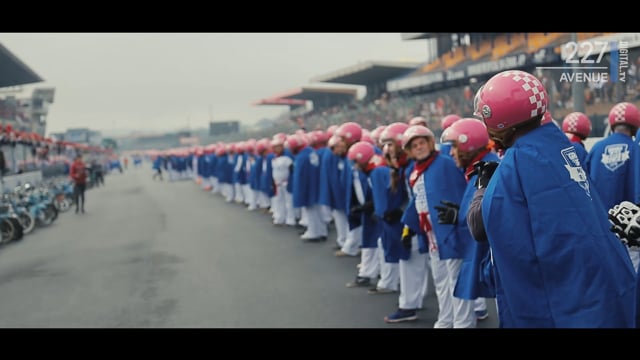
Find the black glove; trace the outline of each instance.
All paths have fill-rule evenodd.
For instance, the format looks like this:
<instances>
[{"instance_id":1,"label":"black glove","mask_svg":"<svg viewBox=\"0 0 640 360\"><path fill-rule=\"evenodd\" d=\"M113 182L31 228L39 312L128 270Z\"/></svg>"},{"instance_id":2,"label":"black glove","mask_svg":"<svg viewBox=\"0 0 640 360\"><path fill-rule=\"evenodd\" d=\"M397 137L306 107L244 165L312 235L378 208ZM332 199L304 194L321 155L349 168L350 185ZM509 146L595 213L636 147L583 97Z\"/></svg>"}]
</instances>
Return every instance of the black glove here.
<instances>
[{"instance_id":1,"label":"black glove","mask_svg":"<svg viewBox=\"0 0 640 360\"><path fill-rule=\"evenodd\" d=\"M499 163L494 161L487 161L489 162L482 161L478 161L473 165L474 169L469 175L470 177L477 174L478 175L477 179L474 186L478 189L482 188L486 188Z\"/></svg>"},{"instance_id":2,"label":"black glove","mask_svg":"<svg viewBox=\"0 0 640 360\"><path fill-rule=\"evenodd\" d=\"M458 215L459 209L459 205L442 199L441 203L445 206L435 206L435 208L438 212L438 223L441 224L453 224L453 225L457 224Z\"/></svg>"},{"instance_id":3,"label":"black glove","mask_svg":"<svg viewBox=\"0 0 640 360\"><path fill-rule=\"evenodd\" d=\"M391 224L398 223L396 222L400 221L404 213L404 211L403 210L399 208L395 208L384 213L383 220L388 223Z\"/></svg>"},{"instance_id":4,"label":"black glove","mask_svg":"<svg viewBox=\"0 0 640 360\"><path fill-rule=\"evenodd\" d=\"M352 206L350 210L350 214L354 215L358 215L361 213L370 214L374 211L374 206L372 201L369 201L365 203L364 204Z\"/></svg>"},{"instance_id":5,"label":"black glove","mask_svg":"<svg viewBox=\"0 0 640 360\"><path fill-rule=\"evenodd\" d=\"M612 226L610 229L627 247L635 249L640 248L640 208L639 206L628 201L623 201L608 211L608 218Z\"/></svg>"},{"instance_id":6,"label":"black glove","mask_svg":"<svg viewBox=\"0 0 640 360\"><path fill-rule=\"evenodd\" d=\"M404 247L408 250L410 250L412 245L412 237L416 235L416 233L411 230L407 225L403 229L401 241Z\"/></svg>"}]
</instances>

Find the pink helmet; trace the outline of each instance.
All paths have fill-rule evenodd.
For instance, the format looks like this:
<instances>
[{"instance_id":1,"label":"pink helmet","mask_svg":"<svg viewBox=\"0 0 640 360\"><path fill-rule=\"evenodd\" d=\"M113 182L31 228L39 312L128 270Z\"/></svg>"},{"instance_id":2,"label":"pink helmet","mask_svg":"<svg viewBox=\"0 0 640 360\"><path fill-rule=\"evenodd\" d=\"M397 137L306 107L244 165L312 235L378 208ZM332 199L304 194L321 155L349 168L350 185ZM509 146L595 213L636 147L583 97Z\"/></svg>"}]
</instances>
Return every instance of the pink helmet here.
<instances>
[{"instance_id":1,"label":"pink helmet","mask_svg":"<svg viewBox=\"0 0 640 360\"><path fill-rule=\"evenodd\" d=\"M383 142L391 141L395 142L399 146L401 146L404 132L410 127L407 123L399 122L394 122L386 127L382 133L381 133L379 141L382 143Z\"/></svg>"},{"instance_id":2,"label":"pink helmet","mask_svg":"<svg viewBox=\"0 0 640 360\"><path fill-rule=\"evenodd\" d=\"M564 117L562 124L562 131L566 133L572 133L580 136L585 139L589 136L592 129L592 125L590 120L587 115L581 112L573 112Z\"/></svg>"},{"instance_id":3,"label":"pink helmet","mask_svg":"<svg viewBox=\"0 0 640 360\"><path fill-rule=\"evenodd\" d=\"M415 125L409 127L404 133L402 137L402 147L406 149L408 148L412 140L417 137L429 137L433 138L435 136L431 130L424 126L419 125Z\"/></svg>"},{"instance_id":4,"label":"pink helmet","mask_svg":"<svg viewBox=\"0 0 640 360\"><path fill-rule=\"evenodd\" d=\"M335 134L341 137L350 145L355 143L359 141L362 135L362 130L361 126L357 123L353 122L346 122L338 127L335 132Z\"/></svg>"},{"instance_id":5,"label":"pink helmet","mask_svg":"<svg viewBox=\"0 0 640 360\"><path fill-rule=\"evenodd\" d=\"M364 133L361 137L361 141L364 141L369 143L373 145L375 145L376 144L372 137L371 137L370 133L366 132L368 133Z\"/></svg>"},{"instance_id":6,"label":"pink helmet","mask_svg":"<svg viewBox=\"0 0 640 360\"><path fill-rule=\"evenodd\" d=\"M286 142L287 136L285 133L278 133L274 135L271 141L271 145L274 146L284 145L285 140Z\"/></svg>"},{"instance_id":7,"label":"pink helmet","mask_svg":"<svg viewBox=\"0 0 640 360\"><path fill-rule=\"evenodd\" d=\"M258 140L256 143L255 149L257 153L261 153L268 148L269 139L265 138Z\"/></svg>"},{"instance_id":8,"label":"pink helmet","mask_svg":"<svg viewBox=\"0 0 640 360\"><path fill-rule=\"evenodd\" d=\"M411 118L408 123L410 126L417 125L427 126L427 119L421 116L416 116L412 118Z\"/></svg>"},{"instance_id":9,"label":"pink helmet","mask_svg":"<svg viewBox=\"0 0 640 360\"><path fill-rule=\"evenodd\" d=\"M613 106L609 113L609 124L613 130L614 125L621 124L627 124L636 127L640 127L640 113L638 109L634 104L627 102L622 102Z\"/></svg>"},{"instance_id":10,"label":"pink helmet","mask_svg":"<svg viewBox=\"0 0 640 360\"><path fill-rule=\"evenodd\" d=\"M374 148L372 144L365 141L359 141L352 145L349 149L347 155L348 159L353 161L362 165L366 165L368 163L375 153Z\"/></svg>"},{"instance_id":11,"label":"pink helmet","mask_svg":"<svg viewBox=\"0 0 640 360\"><path fill-rule=\"evenodd\" d=\"M330 137L327 143L327 146L330 148L334 147L340 140L340 137L336 135L334 135Z\"/></svg>"},{"instance_id":12,"label":"pink helmet","mask_svg":"<svg viewBox=\"0 0 640 360\"><path fill-rule=\"evenodd\" d=\"M248 139L245 143L245 151L250 153L254 153L256 148L256 143L257 143L256 139L250 138L252 139Z\"/></svg>"},{"instance_id":13,"label":"pink helmet","mask_svg":"<svg viewBox=\"0 0 640 360\"><path fill-rule=\"evenodd\" d=\"M339 126L337 125L332 125L327 128L326 133L328 134L328 138L329 138L334 135L335 131L337 130Z\"/></svg>"},{"instance_id":14,"label":"pink helmet","mask_svg":"<svg viewBox=\"0 0 640 360\"><path fill-rule=\"evenodd\" d=\"M450 114L445 116L441 119L441 126L442 130L446 130L448 128L455 122L461 119L462 118L458 115L454 114ZM426 123L423 125L426 126Z\"/></svg>"},{"instance_id":15,"label":"pink helmet","mask_svg":"<svg viewBox=\"0 0 640 360\"><path fill-rule=\"evenodd\" d=\"M382 132L385 130L386 126L379 126L372 130L370 134L372 139L377 143L378 143Z\"/></svg>"},{"instance_id":16,"label":"pink helmet","mask_svg":"<svg viewBox=\"0 0 640 360\"><path fill-rule=\"evenodd\" d=\"M464 152L471 152L482 148L486 148L489 142L489 136L486 127L482 121L474 118L462 118L453 124L442 133L442 142L456 142L457 149Z\"/></svg>"},{"instance_id":17,"label":"pink helmet","mask_svg":"<svg viewBox=\"0 0 640 360\"><path fill-rule=\"evenodd\" d=\"M488 129L495 130L501 130L515 126L536 116L543 115L547 109L548 95L540 80L533 75L519 70L508 70L496 74L486 82L477 95L475 114L483 119Z\"/></svg>"},{"instance_id":18,"label":"pink helmet","mask_svg":"<svg viewBox=\"0 0 640 360\"><path fill-rule=\"evenodd\" d=\"M286 147L292 151L297 151L303 148L308 145L308 141L307 137L303 134L294 134L288 136L285 142L285 147Z\"/></svg>"}]
</instances>

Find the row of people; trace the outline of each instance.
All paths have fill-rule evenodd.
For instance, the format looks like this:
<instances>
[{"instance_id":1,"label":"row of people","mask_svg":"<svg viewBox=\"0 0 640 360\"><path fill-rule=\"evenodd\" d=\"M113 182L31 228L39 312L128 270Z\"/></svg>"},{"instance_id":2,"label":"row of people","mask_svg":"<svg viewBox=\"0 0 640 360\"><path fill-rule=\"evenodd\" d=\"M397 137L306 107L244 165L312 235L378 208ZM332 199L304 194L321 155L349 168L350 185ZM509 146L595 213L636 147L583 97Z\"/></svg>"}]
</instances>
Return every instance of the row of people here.
<instances>
[{"instance_id":1,"label":"row of people","mask_svg":"<svg viewBox=\"0 0 640 360\"><path fill-rule=\"evenodd\" d=\"M399 293L399 308L383 318L388 323L416 320L432 279L439 307L435 328L472 328L486 315L487 299L495 299L501 327L635 327L637 266L634 270L633 256L608 228L607 210L624 200L640 203L640 158L634 136L640 124L639 110L627 102L613 106L609 119L613 133L587 150L582 146L591 126L579 112L564 119L562 129L547 117L547 92L535 76L521 71L508 71L495 76L477 91L474 108L479 119L452 117L439 142L420 117L367 131L354 121L312 133L276 134L273 138L229 144L215 144L197 151L192 161L204 189L224 195L226 201L245 203L249 210L270 209L274 224L305 227L300 239L313 242L327 240L329 222L336 228L336 256L360 256L360 265L349 287L366 288L370 294Z\"/></svg>"}]
</instances>

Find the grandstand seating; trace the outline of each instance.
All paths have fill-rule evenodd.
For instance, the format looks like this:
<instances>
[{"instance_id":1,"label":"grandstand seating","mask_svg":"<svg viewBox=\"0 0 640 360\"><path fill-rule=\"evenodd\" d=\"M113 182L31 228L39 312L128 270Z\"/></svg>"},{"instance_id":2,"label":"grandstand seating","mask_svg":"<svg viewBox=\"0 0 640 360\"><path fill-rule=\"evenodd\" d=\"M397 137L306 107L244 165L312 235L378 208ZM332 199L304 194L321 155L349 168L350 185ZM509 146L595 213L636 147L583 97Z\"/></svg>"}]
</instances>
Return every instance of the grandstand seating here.
<instances>
[{"instance_id":1,"label":"grandstand seating","mask_svg":"<svg viewBox=\"0 0 640 360\"><path fill-rule=\"evenodd\" d=\"M499 59L513 52L520 50L525 50L526 43L524 33L513 33L509 35L500 35L495 38L493 51L492 52L492 59Z\"/></svg>"}]
</instances>

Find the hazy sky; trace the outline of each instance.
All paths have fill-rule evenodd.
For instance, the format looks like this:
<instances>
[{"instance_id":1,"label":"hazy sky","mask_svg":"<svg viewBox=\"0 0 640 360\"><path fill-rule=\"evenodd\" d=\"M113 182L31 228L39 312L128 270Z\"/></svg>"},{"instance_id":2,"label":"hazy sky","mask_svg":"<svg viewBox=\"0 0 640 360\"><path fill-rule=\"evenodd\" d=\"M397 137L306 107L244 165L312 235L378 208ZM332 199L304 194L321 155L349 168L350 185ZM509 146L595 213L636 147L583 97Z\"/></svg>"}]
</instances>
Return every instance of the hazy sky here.
<instances>
[{"instance_id":1,"label":"hazy sky","mask_svg":"<svg viewBox=\"0 0 640 360\"><path fill-rule=\"evenodd\" d=\"M26 96L36 87L56 87L55 99L49 110L47 133L63 131L71 127L87 127L108 132L118 129L129 129L155 131L177 130L188 125L192 128L207 127L209 121L239 120L245 124L251 124L263 118L273 118L287 110L287 106L252 106L252 102L306 85L313 85L310 79L366 61L424 61L428 54L425 40L402 41L400 33L80 33L0 33L0 43L43 78L44 82L24 86L25 91L17 96Z\"/></svg>"}]
</instances>

